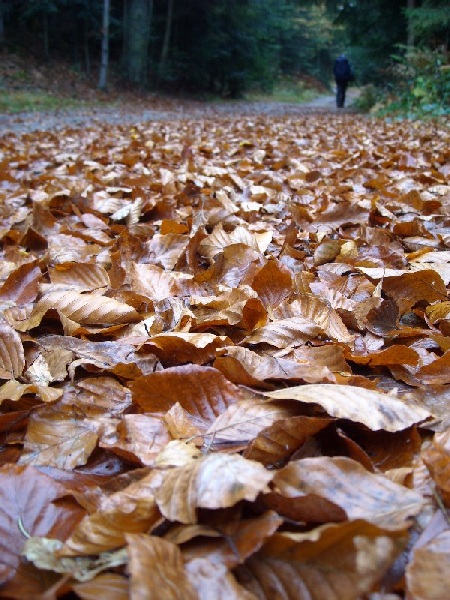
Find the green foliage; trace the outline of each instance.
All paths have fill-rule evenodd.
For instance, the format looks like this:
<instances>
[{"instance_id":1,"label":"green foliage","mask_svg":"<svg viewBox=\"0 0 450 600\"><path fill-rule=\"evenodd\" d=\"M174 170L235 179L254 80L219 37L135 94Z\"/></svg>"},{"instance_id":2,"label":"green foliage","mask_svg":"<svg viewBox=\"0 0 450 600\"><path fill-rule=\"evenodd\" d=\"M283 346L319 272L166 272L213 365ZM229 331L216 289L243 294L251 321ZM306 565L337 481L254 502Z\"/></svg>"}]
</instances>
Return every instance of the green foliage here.
<instances>
[{"instance_id":1,"label":"green foliage","mask_svg":"<svg viewBox=\"0 0 450 600\"><path fill-rule=\"evenodd\" d=\"M318 89L308 86L306 82L300 80L294 76L280 76L275 82L269 94L258 90L246 94L247 99L258 101L266 101L292 103L300 103L307 102L317 97Z\"/></svg>"},{"instance_id":2,"label":"green foliage","mask_svg":"<svg viewBox=\"0 0 450 600\"><path fill-rule=\"evenodd\" d=\"M450 6L447 0L423 0L420 6L415 7L406 11L406 15L415 35L419 42L431 43L435 46L448 43L448 37L450 25Z\"/></svg>"},{"instance_id":3,"label":"green foliage","mask_svg":"<svg viewBox=\"0 0 450 600\"><path fill-rule=\"evenodd\" d=\"M394 56L395 62L391 68L391 81L395 82L395 86L391 84L388 99L380 114L396 114L411 117L438 116L450 114L450 65L445 64L445 57L442 51L424 48L422 49L410 49L403 54Z\"/></svg>"},{"instance_id":4,"label":"green foliage","mask_svg":"<svg viewBox=\"0 0 450 600\"><path fill-rule=\"evenodd\" d=\"M289 5L288 10L288 16L283 27L280 32L280 63L282 74L289 74L302 72L314 76L327 86L329 82L332 70L332 61L346 43L345 27L333 22L333 15L329 13L323 3L307 5Z\"/></svg>"},{"instance_id":5,"label":"green foliage","mask_svg":"<svg viewBox=\"0 0 450 600\"><path fill-rule=\"evenodd\" d=\"M262 86L269 90L279 69L279 52L278 35L282 20L282 4L274 0L231 0L227 2L193 0L190 11L177 12L177 22L174 28L177 32L165 71L159 74L164 82L191 90L201 90L218 93L223 96L238 97L257 80ZM196 4L196 10L192 11L192 5Z\"/></svg>"},{"instance_id":6,"label":"green foliage","mask_svg":"<svg viewBox=\"0 0 450 600\"><path fill-rule=\"evenodd\" d=\"M38 92L24 91L8 91L2 90L0 97L0 112L15 113L34 111L38 111L53 110L68 107L80 106L82 103L72 100L62 99L51 95Z\"/></svg>"},{"instance_id":7,"label":"green foliage","mask_svg":"<svg viewBox=\"0 0 450 600\"><path fill-rule=\"evenodd\" d=\"M372 110L375 105L380 101L381 95L379 88L372 84L368 84L361 89L361 94L353 101L352 107L359 112L367 113Z\"/></svg>"},{"instance_id":8,"label":"green foliage","mask_svg":"<svg viewBox=\"0 0 450 600\"><path fill-rule=\"evenodd\" d=\"M387 0L344 0L339 5L336 15L336 22L346 27L349 39L349 47L346 54L351 58L357 75L358 83L363 84L371 83L380 84L384 81L385 76L384 69L389 60L390 54L395 51L397 44L406 42L407 36L407 22L401 3Z\"/></svg>"}]
</instances>

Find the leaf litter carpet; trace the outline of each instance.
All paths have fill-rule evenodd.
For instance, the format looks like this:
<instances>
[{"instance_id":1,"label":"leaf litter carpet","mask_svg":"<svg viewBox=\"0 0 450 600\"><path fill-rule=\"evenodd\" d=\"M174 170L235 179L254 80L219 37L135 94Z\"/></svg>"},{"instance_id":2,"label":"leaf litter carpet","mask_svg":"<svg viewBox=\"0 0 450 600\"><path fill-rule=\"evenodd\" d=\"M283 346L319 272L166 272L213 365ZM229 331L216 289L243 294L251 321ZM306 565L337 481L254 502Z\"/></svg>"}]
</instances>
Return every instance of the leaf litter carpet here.
<instances>
[{"instance_id":1,"label":"leaf litter carpet","mask_svg":"<svg viewBox=\"0 0 450 600\"><path fill-rule=\"evenodd\" d=\"M1 280L0 365L0 598L212 599L373 600L448 598L450 579L450 406L450 159L448 122L391 122L344 114L323 115L214 117L129 124L96 123L55 132L5 133L0 139Z\"/></svg>"}]
</instances>

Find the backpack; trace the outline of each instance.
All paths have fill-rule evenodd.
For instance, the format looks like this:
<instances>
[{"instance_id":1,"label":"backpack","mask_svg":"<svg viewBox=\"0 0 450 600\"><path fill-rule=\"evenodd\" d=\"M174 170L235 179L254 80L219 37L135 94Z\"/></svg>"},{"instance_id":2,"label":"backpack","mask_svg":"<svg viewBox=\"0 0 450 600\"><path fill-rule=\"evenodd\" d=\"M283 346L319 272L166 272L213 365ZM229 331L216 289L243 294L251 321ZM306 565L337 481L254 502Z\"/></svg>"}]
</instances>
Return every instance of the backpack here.
<instances>
[{"instance_id":1,"label":"backpack","mask_svg":"<svg viewBox=\"0 0 450 600\"><path fill-rule=\"evenodd\" d=\"M354 73L349 63L347 58L341 57L335 60L334 67L333 69L336 80L354 81L355 77Z\"/></svg>"}]
</instances>

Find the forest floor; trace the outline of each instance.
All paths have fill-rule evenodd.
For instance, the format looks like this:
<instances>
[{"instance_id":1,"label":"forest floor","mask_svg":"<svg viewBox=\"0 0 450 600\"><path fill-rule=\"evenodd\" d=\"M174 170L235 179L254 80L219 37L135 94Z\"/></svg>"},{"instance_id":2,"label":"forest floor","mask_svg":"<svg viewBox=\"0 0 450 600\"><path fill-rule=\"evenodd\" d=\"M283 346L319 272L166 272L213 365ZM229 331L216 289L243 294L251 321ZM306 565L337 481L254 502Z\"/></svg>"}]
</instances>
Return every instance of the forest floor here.
<instances>
[{"instance_id":1,"label":"forest floor","mask_svg":"<svg viewBox=\"0 0 450 600\"><path fill-rule=\"evenodd\" d=\"M54 110L30 111L13 114L0 112L0 127L3 133L9 132L18 134L36 131L50 131L71 128L80 128L87 127L91 124L129 125L137 122L166 121L207 118L259 115L271 117L313 114L329 114L337 111L333 94L320 94L313 100L302 104L264 101L221 101L211 102L166 98L153 98L147 103L138 102L130 103L120 101L109 104L89 104L82 108L61 108ZM352 103L359 94L359 89L353 88L348 91L348 108L338 110L342 113L352 112Z\"/></svg>"},{"instance_id":2,"label":"forest floor","mask_svg":"<svg viewBox=\"0 0 450 600\"><path fill-rule=\"evenodd\" d=\"M449 121L397 121L354 114L350 105L358 91L350 89L348 108L337 111L331 93L304 104L269 102L204 102L109 94L104 100L73 87L81 106L0 116L0 598L94 598L149 598L157 585L186 599L227 598L312 597L327 600L331 597L395 600L449 598L450 344L450 204ZM26 84L36 91L39 71ZM15 81L20 71L9 69Z\"/></svg>"}]
</instances>

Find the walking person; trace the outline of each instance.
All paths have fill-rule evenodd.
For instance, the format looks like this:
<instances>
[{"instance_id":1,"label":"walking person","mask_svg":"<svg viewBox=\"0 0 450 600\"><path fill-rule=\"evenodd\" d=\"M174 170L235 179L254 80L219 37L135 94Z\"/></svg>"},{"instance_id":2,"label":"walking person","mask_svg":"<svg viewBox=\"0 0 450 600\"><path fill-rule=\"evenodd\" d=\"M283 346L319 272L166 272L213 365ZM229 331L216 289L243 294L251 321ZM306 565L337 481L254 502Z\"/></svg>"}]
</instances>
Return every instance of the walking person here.
<instances>
[{"instance_id":1,"label":"walking person","mask_svg":"<svg viewBox=\"0 0 450 600\"><path fill-rule=\"evenodd\" d=\"M334 62L333 71L336 83L336 104L337 108L343 108L345 104L346 90L349 82L354 80L354 75L353 70L345 54L341 54Z\"/></svg>"}]
</instances>

